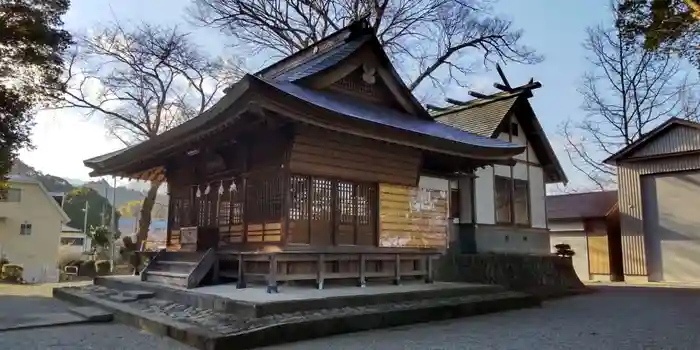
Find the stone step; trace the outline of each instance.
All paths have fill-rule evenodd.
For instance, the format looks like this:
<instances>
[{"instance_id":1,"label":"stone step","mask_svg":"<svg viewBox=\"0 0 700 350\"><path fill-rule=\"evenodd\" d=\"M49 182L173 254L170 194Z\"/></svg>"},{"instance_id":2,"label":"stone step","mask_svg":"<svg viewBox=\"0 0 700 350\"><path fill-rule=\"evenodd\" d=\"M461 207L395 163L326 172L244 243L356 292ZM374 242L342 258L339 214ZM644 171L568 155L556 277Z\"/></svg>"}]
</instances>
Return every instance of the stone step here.
<instances>
[{"instance_id":1,"label":"stone step","mask_svg":"<svg viewBox=\"0 0 700 350\"><path fill-rule=\"evenodd\" d=\"M149 271L145 273L146 278L145 279L146 281L156 283L180 287L187 287L188 273L180 273L161 271Z\"/></svg>"},{"instance_id":2,"label":"stone step","mask_svg":"<svg viewBox=\"0 0 700 350\"><path fill-rule=\"evenodd\" d=\"M161 261L157 260L149 266L149 271L156 271L176 273L184 273L188 274L197 267L197 262L173 261Z\"/></svg>"},{"instance_id":3,"label":"stone step","mask_svg":"<svg viewBox=\"0 0 700 350\"><path fill-rule=\"evenodd\" d=\"M165 277L178 278L187 278L189 274L185 273L181 273L165 271L148 271L147 274L150 275L161 276Z\"/></svg>"},{"instance_id":4,"label":"stone step","mask_svg":"<svg viewBox=\"0 0 700 350\"><path fill-rule=\"evenodd\" d=\"M85 318L89 322L109 322L113 320L113 314L103 309L97 307L85 306L75 307L69 308L69 312Z\"/></svg>"}]
</instances>

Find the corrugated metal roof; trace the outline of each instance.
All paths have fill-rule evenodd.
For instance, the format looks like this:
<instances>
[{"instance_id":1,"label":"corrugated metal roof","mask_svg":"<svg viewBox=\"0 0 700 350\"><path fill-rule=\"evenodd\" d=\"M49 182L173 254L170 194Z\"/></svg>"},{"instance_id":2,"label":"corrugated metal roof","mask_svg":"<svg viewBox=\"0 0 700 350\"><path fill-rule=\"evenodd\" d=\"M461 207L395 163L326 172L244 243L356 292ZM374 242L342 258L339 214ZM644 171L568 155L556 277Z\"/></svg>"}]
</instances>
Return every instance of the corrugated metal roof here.
<instances>
[{"instance_id":1,"label":"corrugated metal roof","mask_svg":"<svg viewBox=\"0 0 700 350\"><path fill-rule=\"evenodd\" d=\"M617 191L598 191L600 192L577 193L562 195L546 196L547 216L548 220L557 220L586 218L596 218L605 217L606 215L618 201L618 195Z\"/></svg>"},{"instance_id":2,"label":"corrugated metal roof","mask_svg":"<svg viewBox=\"0 0 700 350\"><path fill-rule=\"evenodd\" d=\"M304 101L335 112L355 118L420 134L478 147L510 149L520 149L524 147L504 141L478 135L441 123L429 120L419 119L412 115L402 113L392 109L366 103L359 102L345 96L307 89L294 84L260 80L275 88Z\"/></svg>"},{"instance_id":3,"label":"corrugated metal roof","mask_svg":"<svg viewBox=\"0 0 700 350\"><path fill-rule=\"evenodd\" d=\"M489 137L493 136L496 130L515 102L519 95L515 95L504 99L500 99L495 101L462 108L454 108L454 110L440 113L436 119L439 122L476 134Z\"/></svg>"}]
</instances>

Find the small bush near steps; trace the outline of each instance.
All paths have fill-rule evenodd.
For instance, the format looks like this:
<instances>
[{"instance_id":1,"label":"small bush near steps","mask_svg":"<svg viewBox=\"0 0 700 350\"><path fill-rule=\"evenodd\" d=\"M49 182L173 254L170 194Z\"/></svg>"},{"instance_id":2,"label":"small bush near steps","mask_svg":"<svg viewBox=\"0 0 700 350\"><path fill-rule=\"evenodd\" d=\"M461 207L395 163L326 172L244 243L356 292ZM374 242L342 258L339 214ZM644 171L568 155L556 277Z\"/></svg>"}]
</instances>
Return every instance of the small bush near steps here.
<instances>
[{"instance_id":1,"label":"small bush near steps","mask_svg":"<svg viewBox=\"0 0 700 350\"><path fill-rule=\"evenodd\" d=\"M102 275L107 275L109 274L111 269L111 265L110 261L106 260L96 260L94 264L97 275L104 276Z\"/></svg>"},{"instance_id":2,"label":"small bush near steps","mask_svg":"<svg viewBox=\"0 0 700 350\"><path fill-rule=\"evenodd\" d=\"M554 246L556 250L556 255L561 256L559 257L569 258L574 257L575 253L571 248L569 244L558 244Z\"/></svg>"}]
</instances>

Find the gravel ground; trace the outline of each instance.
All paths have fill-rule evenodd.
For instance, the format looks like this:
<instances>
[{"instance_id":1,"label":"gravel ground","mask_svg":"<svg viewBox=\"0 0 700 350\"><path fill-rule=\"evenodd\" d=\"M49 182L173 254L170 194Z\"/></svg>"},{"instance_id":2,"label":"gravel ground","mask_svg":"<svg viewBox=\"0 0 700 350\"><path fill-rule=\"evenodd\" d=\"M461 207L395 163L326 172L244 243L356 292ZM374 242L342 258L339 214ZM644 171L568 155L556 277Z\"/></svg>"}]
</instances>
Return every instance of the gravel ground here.
<instances>
[{"instance_id":1,"label":"gravel ground","mask_svg":"<svg viewBox=\"0 0 700 350\"><path fill-rule=\"evenodd\" d=\"M700 349L700 333L696 332L700 321L700 289L609 287L600 287L599 293L547 302L543 308L522 310L451 321L417 325L345 335L267 348L263 350L352 350L471 349L524 350L575 349L579 350L674 349L685 350ZM193 350L172 340L158 337L118 324L56 327L34 330L0 332L0 350L67 349L104 349ZM6 312L43 312L47 310L61 311L67 305L55 300L42 300L39 292L23 301L7 295L0 286L0 317Z\"/></svg>"},{"instance_id":2,"label":"gravel ground","mask_svg":"<svg viewBox=\"0 0 700 350\"><path fill-rule=\"evenodd\" d=\"M484 349L523 350L575 349L580 350L672 349L687 350L700 349L700 334L697 329L700 324L700 289L633 288L629 287L601 287L599 293L563 299L545 303L544 308L521 310L451 321L409 326L340 336L267 348L264 350L360 350L461 349L480 350Z\"/></svg>"}]
</instances>

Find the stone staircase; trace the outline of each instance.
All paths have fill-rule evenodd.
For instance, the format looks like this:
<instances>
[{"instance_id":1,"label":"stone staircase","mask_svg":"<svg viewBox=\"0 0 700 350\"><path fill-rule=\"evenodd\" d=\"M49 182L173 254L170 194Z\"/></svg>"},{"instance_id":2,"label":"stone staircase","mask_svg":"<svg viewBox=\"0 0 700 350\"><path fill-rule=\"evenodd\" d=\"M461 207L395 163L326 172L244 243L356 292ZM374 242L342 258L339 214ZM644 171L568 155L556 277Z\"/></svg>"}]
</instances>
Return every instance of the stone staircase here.
<instances>
[{"instance_id":1,"label":"stone staircase","mask_svg":"<svg viewBox=\"0 0 700 350\"><path fill-rule=\"evenodd\" d=\"M159 252L141 272L141 280L161 284L185 288L195 288L201 285L208 276L211 277L218 271L218 262L216 253L211 249L204 252L175 252L163 251Z\"/></svg>"}]
</instances>

